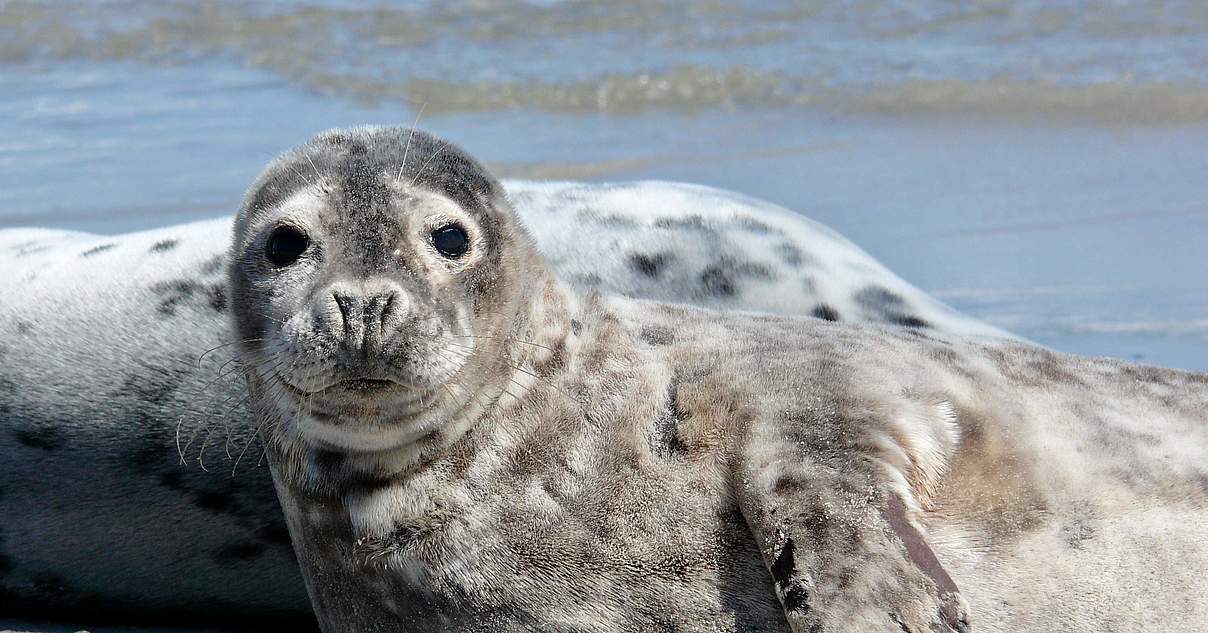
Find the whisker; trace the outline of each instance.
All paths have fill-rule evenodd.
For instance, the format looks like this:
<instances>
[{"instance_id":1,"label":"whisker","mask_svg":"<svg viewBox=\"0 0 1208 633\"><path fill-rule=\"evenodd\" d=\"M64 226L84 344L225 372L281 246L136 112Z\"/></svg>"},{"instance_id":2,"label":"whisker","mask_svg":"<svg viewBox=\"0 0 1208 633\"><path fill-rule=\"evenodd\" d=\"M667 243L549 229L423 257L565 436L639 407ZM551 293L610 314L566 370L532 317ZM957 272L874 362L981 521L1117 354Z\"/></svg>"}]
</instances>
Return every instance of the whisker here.
<instances>
[{"instance_id":1,"label":"whisker","mask_svg":"<svg viewBox=\"0 0 1208 633\"><path fill-rule=\"evenodd\" d=\"M414 136L415 130L426 106L426 101L420 105L416 118L410 129L403 156L398 172L395 179L395 185L400 181L405 167L410 145Z\"/></svg>"},{"instance_id":2,"label":"whisker","mask_svg":"<svg viewBox=\"0 0 1208 633\"><path fill-rule=\"evenodd\" d=\"M448 146L449 142L444 140L439 148L431 155L430 155L416 175L410 183L413 187L423 174L434 158L442 152Z\"/></svg>"}]
</instances>

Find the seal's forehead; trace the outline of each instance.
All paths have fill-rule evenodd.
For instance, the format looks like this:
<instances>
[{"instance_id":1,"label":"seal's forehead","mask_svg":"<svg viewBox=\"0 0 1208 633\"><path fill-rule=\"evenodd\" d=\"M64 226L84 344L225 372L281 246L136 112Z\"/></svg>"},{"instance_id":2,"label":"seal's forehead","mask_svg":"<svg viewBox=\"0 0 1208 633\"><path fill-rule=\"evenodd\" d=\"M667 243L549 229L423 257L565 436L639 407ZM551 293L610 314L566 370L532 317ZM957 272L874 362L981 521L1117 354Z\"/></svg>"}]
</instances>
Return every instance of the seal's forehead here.
<instances>
[{"instance_id":1,"label":"seal's forehead","mask_svg":"<svg viewBox=\"0 0 1208 633\"><path fill-rule=\"evenodd\" d=\"M502 188L484 167L458 147L421 131L404 128L357 128L327 132L288 152L269 165L247 195L241 216L254 216L263 210L276 208L300 191L316 187L331 198L330 202L342 216L379 215L396 202L400 191L426 190L451 199L467 211L472 212L503 193Z\"/></svg>"}]
</instances>

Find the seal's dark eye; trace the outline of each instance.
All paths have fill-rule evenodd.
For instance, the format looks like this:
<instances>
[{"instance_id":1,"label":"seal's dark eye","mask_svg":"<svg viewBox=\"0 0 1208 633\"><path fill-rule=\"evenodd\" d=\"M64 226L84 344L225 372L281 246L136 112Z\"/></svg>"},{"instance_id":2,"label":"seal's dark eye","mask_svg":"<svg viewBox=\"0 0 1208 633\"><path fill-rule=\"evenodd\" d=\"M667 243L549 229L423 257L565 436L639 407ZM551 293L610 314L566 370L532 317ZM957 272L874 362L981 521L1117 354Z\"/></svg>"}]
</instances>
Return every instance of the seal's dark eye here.
<instances>
[{"instance_id":1,"label":"seal's dark eye","mask_svg":"<svg viewBox=\"0 0 1208 633\"><path fill-rule=\"evenodd\" d=\"M434 230L431 235L433 246L443 255L450 258L456 258L465 254L469 249L469 239L464 229L455 224L449 224Z\"/></svg>"},{"instance_id":2,"label":"seal's dark eye","mask_svg":"<svg viewBox=\"0 0 1208 633\"><path fill-rule=\"evenodd\" d=\"M309 240L306 234L291 226L281 226L274 229L268 238L266 245L266 254L270 262L277 266L286 266L295 262L307 248L309 244Z\"/></svg>"}]
</instances>

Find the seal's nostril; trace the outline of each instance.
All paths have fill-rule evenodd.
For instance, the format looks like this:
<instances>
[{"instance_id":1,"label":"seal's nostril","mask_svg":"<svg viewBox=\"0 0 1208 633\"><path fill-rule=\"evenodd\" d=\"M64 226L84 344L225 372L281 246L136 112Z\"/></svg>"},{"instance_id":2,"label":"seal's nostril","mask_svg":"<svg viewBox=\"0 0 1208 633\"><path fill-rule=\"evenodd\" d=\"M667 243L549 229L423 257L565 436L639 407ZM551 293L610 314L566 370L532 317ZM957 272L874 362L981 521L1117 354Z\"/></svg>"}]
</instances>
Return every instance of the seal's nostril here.
<instances>
[{"instance_id":1,"label":"seal's nostril","mask_svg":"<svg viewBox=\"0 0 1208 633\"><path fill-rule=\"evenodd\" d=\"M344 329L347 330L351 325L350 316L354 309L355 300L350 295L340 292L333 292L332 296L341 314Z\"/></svg>"}]
</instances>

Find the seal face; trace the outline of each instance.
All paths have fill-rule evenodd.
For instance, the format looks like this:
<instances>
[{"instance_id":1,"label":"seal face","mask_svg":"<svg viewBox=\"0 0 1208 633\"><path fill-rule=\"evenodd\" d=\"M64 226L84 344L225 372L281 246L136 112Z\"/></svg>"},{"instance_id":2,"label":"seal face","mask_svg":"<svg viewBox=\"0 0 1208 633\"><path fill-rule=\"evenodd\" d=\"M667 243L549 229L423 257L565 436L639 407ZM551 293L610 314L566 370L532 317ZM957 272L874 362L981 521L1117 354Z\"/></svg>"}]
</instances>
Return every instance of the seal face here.
<instances>
[{"instance_id":1,"label":"seal face","mask_svg":"<svg viewBox=\"0 0 1208 633\"><path fill-rule=\"evenodd\" d=\"M237 337L257 342L258 361L248 366L262 395L306 406L293 429L311 445L338 450L381 451L411 444L441 433L441 422L452 416L452 401L465 405L499 367L498 351L508 337L521 294L516 291L541 280L523 278L520 261L505 261L503 253L532 251L523 232L510 229L498 214L503 192L465 155L424 134L407 134L408 146L380 148L381 138L333 134L316 140L302 166L315 170L313 181L279 168L260 183L248 212L239 217L237 232L241 237L232 266L232 293L236 298ZM429 162L399 165L399 157L407 154Z\"/></svg>"}]
</instances>

